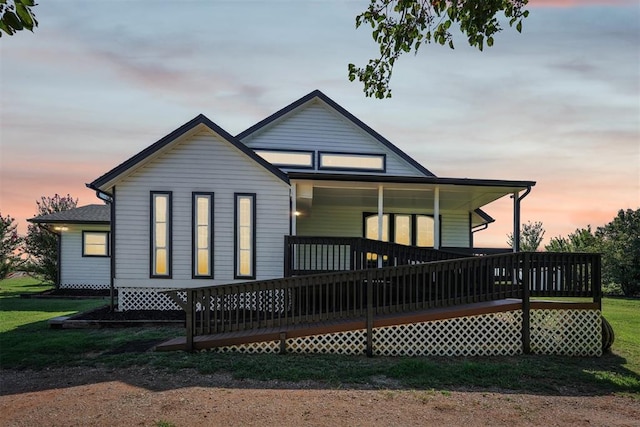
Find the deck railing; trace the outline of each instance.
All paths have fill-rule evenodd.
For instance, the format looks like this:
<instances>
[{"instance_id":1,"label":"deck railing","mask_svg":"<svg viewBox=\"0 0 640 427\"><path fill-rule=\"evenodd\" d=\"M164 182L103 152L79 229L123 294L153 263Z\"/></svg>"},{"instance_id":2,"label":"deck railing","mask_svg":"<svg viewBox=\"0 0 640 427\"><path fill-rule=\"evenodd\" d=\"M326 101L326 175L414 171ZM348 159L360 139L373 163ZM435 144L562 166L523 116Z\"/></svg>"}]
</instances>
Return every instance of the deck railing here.
<instances>
[{"instance_id":1,"label":"deck railing","mask_svg":"<svg viewBox=\"0 0 640 427\"><path fill-rule=\"evenodd\" d=\"M343 319L366 318L368 327L373 325L373 317L384 314L408 312L425 309L509 298L522 298L524 311L528 309L529 296L592 297L594 302L600 302L600 256L596 254L548 253L509 253L372 269L335 272L190 289L186 290L187 300L184 307L187 312L187 347L192 349L194 336L253 329L277 327ZM178 291L171 291L176 300Z\"/></svg>"},{"instance_id":2,"label":"deck railing","mask_svg":"<svg viewBox=\"0 0 640 427\"><path fill-rule=\"evenodd\" d=\"M422 263L450 259L465 258L468 254L430 248L411 246L362 238L319 237L305 236L285 236L285 277L314 274L333 271L347 271Z\"/></svg>"}]
</instances>

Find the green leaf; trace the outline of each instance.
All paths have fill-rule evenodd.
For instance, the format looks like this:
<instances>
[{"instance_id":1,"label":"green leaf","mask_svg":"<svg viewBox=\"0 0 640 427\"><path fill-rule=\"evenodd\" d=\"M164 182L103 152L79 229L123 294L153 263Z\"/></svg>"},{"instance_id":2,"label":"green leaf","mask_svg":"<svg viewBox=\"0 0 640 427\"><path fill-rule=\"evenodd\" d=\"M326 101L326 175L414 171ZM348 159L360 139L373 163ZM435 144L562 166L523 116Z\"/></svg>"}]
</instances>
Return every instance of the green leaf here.
<instances>
[{"instance_id":1,"label":"green leaf","mask_svg":"<svg viewBox=\"0 0 640 427\"><path fill-rule=\"evenodd\" d=\"M15 30L19 31L23 29L24 27L22 23L19 19L12 11L8 11L7 13L6 11L3 17L3 21L9 26Z\"/></svg>"},{"instance_id":2,"label":"green leaf","mask_svg":"<svg viewBox=\"0 0 640 427\"><path fill-rule=\"evenodd\" d=\"M522 22L521 20L517 23L516 28L516 30L519 32L523 31L522 30Z\"/></svg>"},{"instance_id":3,"label":"green leaf","mask_svg":"<svg viewBox=\"0 0 640 427\"><path fill-rule=\"evenodd\" d=\"M34 22L28 9L24 5L20 3L16 3L16 11L19 18L26 29L33 30Z\"/></svg>"},{"instance_id":4,"label":"green leaf","mask_svg":"<svg viewBox=\"0 0 640 427\"><path fill-rule=\"evenodd\" d=\"M0 29L1 30L5 32L9 35L12 35L16 32L3 21L5 20L0 20ZM0 36L2 35L2 33L0 30Z\"/></svg>"},{"instance_id":5,"label":"green leaf","mask_svg":"<svg viewBox=\"0 0 640 427\"><path fill-rule=\"evenodd\" d=\"M487 46L491 47L492 45L493 47L494 41L493 37L488 37L487 40Z\"/></svg>"}]
</instances>

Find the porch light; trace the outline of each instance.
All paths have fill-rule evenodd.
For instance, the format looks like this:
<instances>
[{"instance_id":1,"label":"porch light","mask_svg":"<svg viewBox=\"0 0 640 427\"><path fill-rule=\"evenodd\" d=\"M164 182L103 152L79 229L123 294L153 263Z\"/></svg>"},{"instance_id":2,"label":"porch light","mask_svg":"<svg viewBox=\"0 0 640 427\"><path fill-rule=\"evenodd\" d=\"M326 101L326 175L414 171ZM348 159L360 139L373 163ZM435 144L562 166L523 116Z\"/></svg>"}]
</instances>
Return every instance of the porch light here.
<instances>
[{"instance_id":1,"label":"porch light","mask_svg":"<svg viewBox=\"0 0 640 427\"><path fill-rule=\"evenodd\" d=\"M294 214L296 217L303 215L301 214L303 213L299 211L295 211Z\"/></svg>"},{"instance_id":2,"label":"porch light","mask_svg":"<svg viewBox=\"0 0 640 427\"><path fill-rule=\"evenodd\" d=\"M58 226L54 227L54 230L59 231L67 231L68 229L68 227L64 226Z\"/></svg>"}]
</instances>

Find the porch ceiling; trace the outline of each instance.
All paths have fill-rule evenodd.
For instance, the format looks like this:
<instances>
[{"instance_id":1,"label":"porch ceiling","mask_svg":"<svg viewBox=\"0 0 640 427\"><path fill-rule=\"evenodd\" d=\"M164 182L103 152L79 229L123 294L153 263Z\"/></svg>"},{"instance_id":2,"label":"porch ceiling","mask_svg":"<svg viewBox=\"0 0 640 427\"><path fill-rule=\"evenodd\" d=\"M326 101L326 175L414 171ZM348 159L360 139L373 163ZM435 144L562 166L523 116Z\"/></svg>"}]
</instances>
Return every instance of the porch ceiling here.
<instances>
[{"instance_id":1,"label":"porch ceiling","mask_svg":"<svg viewBox=\"0 0 640 427\"><path fill-rule=\"evenodd\" d=\"M473 211L507 195L526 189L530 185L508 185L512 182L504 182L504 185L487 185L487 180L481 182L486 185L458 184L452 183L376 182L309 180L291 180L300 185L313 186L313 203L334 206L357 206L367 209L377 210L378 200L378 187L382 184L384 197L383 202L385 211L409 211L432 210L434 205L435 187L439 188L441 211Z\"/></svg>"}]
</instances>

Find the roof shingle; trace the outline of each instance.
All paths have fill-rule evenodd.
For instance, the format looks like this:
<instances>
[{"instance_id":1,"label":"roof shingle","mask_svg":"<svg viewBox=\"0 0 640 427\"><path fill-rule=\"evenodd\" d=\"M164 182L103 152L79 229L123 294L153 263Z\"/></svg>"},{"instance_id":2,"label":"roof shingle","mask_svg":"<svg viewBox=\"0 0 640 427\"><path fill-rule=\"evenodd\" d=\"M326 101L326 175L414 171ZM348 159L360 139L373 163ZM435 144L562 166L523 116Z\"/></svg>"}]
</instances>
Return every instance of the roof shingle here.
<instances>
[{"instance_id":1,"label":"roof shingle","mask_svg":"<svg viewBox=\"0 0 640 427\"><path fill-rule=\"evenodd\" d=\"M27 220L28 222L35 223L85 223L110 224L110 205L103 205L93 204L64 211L34 217Z\"/></svg>"}]
</instances>

